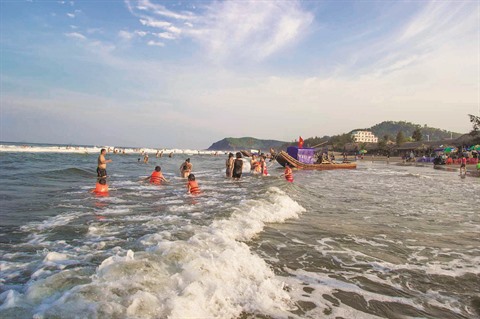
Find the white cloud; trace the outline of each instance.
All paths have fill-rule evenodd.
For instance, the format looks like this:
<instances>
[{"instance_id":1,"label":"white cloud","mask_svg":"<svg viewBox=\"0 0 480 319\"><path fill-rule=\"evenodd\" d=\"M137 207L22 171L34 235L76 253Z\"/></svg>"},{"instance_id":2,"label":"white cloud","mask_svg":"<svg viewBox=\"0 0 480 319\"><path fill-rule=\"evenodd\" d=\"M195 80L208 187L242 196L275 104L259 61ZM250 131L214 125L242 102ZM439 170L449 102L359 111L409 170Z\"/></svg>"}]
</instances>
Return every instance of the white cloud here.
<instances>
[{"instance_id":1,"label":"white cloud","mask_svg":"<svg viewBox=\"0 0 480 319\"><path fill-rule=\"evenodd\" d=\"M164 47L165 45L164 43L151 40L147 42L147 45L152 46Z\"/></svg>"},{"instance_id":2,"label":"white cloud","mask_svg":"<svg viewBox=\"0 0 480 319\"><path fill-rule=\"evenodd\" d=\"M134 36L134 34L130 32L122 30L120 32L119 30L118 36L123 39L126 40L131 40Z\"/></svg>"},{"instance_id":3,"label":"white cloud","mask_svg":"<svg viewBox=\"0 0 480 319\"><path fill-rule=\"evenodd\" d=\"M66 36L72 38L77 39L84 40L88 39L85 36L80 33L76 32L73 32L69 33L65 33Z\"/></svg>"},{"instance_id":4,"label":"white cloud","mask_svg":"<svg viewBox=\"0 0 480 319\"><path fill-rule=\"evenodd\" d=\"M141 37L144 37L150 33L144 31L140 31L136 30L135 33L137 35Z\"/></svg>"},{"instance_id":5,"label":"white cloud","mask_svg":"<svg viewBox=\"0 0 480 319\"><path fill-rule=\"evenodd\" d=\"M126 0L131 11L135 8L141 11L147 11L155 15L162 16L166 18L169 18L177 20L189 20L193 18L193 14L190 12L186 12L180 13L172 11L167 9L163 6L158 4L154 4L147 0L139 0L136 6L131 5L131 1Z\"/></svg>"},{"instance_id":6,"label":"white cloud","mask_svg":"<svg viewBox=\"0 0 480 319\"><path fill-rule=\"evenodd\" d=\"M214 2L205 5L194 14L193 12L174 12L161 5L154 4L147 0L141 0L136 4L131 1L127 0L127 5L131 13L139 18L140 22L143 26L162 29L167 33L160 33L160 36L166 39L177 39L181 37L191 38L205 48L208 55L217 61L221 61L232 58L236 59L240 58L255 60L262 60L297 41L304 35L314 18L313 14L303 9L298 1L237 1Z\"/></svg>"},{"instance_id":7,"label":"white cloud","mask_svg":"<svg viewBox=\"0 0 480 319\"><path fill-rule=\"evenodd\" d=\"M75 14L73 13L67 13L66 15L71 18L75 18Z\"/></svg>"},{"instance_id":8,"label":"white cloud","mask_svg":"<svg viewBox=\"0 0 480 319\"><path fill-rule=\"evenodd\" d=\"M167 32L164 32L160 33L154 33L152 34L160 38L170 40L176 39L175 35L171 33Z\"/></svg>"}]
</instances>

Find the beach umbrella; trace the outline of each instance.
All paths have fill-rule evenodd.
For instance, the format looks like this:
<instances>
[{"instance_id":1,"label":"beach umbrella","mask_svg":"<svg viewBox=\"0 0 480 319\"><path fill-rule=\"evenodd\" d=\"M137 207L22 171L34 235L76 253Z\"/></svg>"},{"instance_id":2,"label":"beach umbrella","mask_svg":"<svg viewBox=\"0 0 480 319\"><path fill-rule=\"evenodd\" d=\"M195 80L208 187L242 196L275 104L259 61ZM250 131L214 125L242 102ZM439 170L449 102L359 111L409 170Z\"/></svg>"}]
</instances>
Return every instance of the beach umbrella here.
<instances>
[{"instance_id":1,"label":"beach umbrella","mask_svg":"<svg viewBox=\"0 0 480 319\"><path fill-rule=\"evenodd\" d=\"M367 153L367 150L360 150L359 152L360 154L364 154Z\"/></svg>"},{"instance_id":2,"label":"beach umbrella","mask_svg":"<svg viewBox=\"0 0 480 319\"><path fill-rule=\"evenodd\" d=\"M475 146L471 146L470 148L471 152L472 150L479 151L480 151L480 145L473 145Z\"/></svg>"},{"instance_id":3,"label":"beach umbrella","mask_svg":"<svg viewBox=\"0 0 480 319\"><path fill-rule=\"evenodd\" d=\"M456 151L456 148L454 147L446 147L444 150L445 153L448 153Z\"/></svg>"}]
</instances>

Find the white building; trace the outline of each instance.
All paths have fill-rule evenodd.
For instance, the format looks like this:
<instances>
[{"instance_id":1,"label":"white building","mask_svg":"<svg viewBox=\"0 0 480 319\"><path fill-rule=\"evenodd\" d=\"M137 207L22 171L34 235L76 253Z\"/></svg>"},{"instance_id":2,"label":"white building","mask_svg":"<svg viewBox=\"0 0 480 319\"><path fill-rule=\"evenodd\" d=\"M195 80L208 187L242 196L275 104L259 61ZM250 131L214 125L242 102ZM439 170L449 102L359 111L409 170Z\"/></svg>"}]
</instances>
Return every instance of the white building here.
<instances>
[{"instance_id":1,"label":"white building","mask_svg":"<svg viewBox=\"0 0 480 319\"><path fill-rule=\"evenodd\" d=\"M352 133L352 136L355 142L378 143L378 139L372 132L368 131L356 131Z\"/></svg>"}]
</instances>

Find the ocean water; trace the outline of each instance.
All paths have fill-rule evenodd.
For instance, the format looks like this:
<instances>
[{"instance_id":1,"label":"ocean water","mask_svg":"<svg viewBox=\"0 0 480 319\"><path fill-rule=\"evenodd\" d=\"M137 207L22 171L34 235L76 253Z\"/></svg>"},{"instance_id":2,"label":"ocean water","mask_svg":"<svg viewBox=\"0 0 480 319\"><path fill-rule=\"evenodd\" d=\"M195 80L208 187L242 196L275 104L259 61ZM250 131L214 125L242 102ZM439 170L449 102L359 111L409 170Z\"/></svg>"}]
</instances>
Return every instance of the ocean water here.
<instances>
[{"instance_id":1,"label":"ocean water","mask_svg":"<svg viewBox=\"0 0 480 319\"><path fill-rule=\"evenodd\" d=\"M259 177L246 174L239 182L223 178L225 156L175 154L173 158L150 156L150 164L138 163L139 155L132 151L125 155L108 155L114 161L108 164L110 196L100 197L90 193L96 183L96 152L42 152L42 147L20 151L10 146L0 151L0 318L480 318L480 180L476 178L459 178L456 173L435 170L430 167L407 167L374 163L359 163L357 170L323 171L294 171L295 182L291 185L279 176L284 171L274 162L268 163L271 176ZM203 193L198 196L187 195L184 180L178 177L178 169L187 156L191 158L193 169ZM170 184L155 186L141 181L152 172L155 165L160 165Z\"/></svg>"}]
</instances>

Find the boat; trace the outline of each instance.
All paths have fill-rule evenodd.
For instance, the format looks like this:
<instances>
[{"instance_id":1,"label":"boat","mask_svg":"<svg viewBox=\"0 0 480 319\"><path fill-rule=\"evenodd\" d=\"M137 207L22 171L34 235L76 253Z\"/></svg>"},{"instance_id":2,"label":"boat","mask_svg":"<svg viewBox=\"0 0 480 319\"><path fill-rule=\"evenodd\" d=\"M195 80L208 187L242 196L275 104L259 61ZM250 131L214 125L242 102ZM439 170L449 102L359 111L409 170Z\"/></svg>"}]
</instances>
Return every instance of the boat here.
<instances>
[{"instance_id":1,"label":"boat","mask_svg":"<svg viewBox=\"0 0 480 319\"><path fill-rule=\"evenodd\" d=\"M303 163L291 156L285 151L282 151L276 155L276 159L279 164L283 166L288 163L290 167L299 169L312 170L323 170L346 169L356 169L356 163L348 162L344 163L326 162L320 164L314 163L308 164L310 163Z\"/></svg>"},{"instance_id":2,"label":"boat","mask_svg":"<svg viewBox=\"0 0 480 319\"><path fill-rule=\"evenodd\" d=\"M252 153L249 151L245 150L241 150L240 153L245 157L252 157Z\"/></svg>"}]
</instances>

